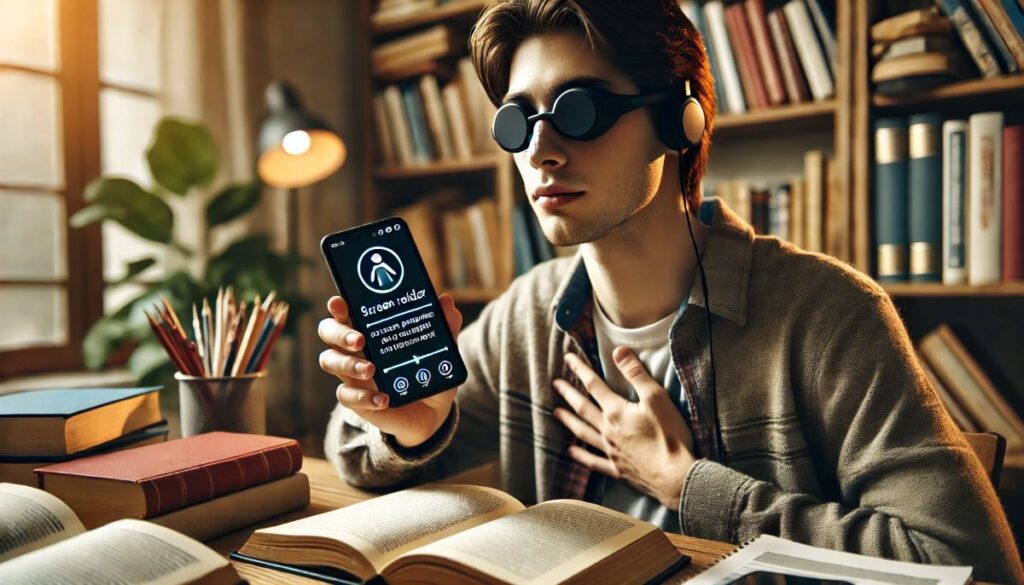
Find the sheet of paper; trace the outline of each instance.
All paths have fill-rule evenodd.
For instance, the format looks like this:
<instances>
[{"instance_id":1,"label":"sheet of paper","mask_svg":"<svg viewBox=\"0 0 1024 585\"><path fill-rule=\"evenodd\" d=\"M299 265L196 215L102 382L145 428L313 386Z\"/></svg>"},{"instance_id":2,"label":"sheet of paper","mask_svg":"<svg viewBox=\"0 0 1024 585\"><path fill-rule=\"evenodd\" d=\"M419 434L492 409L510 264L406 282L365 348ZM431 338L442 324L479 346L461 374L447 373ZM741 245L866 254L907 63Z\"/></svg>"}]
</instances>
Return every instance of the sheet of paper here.
<instances>
[{"instance_id":1,"label":"sheet of paper","mask_svg":"<svg viewBox=\"0 0 1024 585\"><path fill-rule=\"evenodd\" d=\"M739 551L687 582L693 585L724 585L755 571L768 571L798 576L846 581L855 584L942 585L965 585L972 572L972 567L940 566L901 562L830 550L797 543L768 535L762 535Z\"/></svg>"},{"instance_id":2,"label":"sheet of paper","mask_svg":"<svg viewBox=\"0 0 1024 585\"><path fill-rule=\"evenodd\" d=\"M22 555L84 532L85 529L70 507L54 496L42 490L16 484L0 483L0 562Z\"/></svg>"}]
</instances>

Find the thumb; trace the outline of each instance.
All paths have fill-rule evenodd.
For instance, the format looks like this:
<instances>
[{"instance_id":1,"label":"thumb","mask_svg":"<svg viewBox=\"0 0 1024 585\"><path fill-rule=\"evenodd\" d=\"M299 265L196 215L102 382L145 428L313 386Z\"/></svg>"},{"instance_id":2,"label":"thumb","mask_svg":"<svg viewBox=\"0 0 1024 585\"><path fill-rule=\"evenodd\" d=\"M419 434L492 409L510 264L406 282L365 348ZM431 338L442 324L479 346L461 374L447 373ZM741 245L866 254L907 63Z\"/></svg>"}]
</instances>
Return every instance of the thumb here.
<instances>
[{"instance_id":1,"label":"thumb","mask_svg":"<svg viewBox=\"0 0 1024 585\"><path fill-rule=\"evenodd\" d=\"M625 346L617 346L613 352L612 357L619 370L636 391L638 398L642 401L649 401L655 398L660 391L661 387L649 374L641 361L631 349Z\"/></svg>"},{"instance_id":2,"label":"thumb","mask_svg":"<svg viewBox=\"0 0 1024 585\"><path fill-rule=\"evenodd\" d=\"M439 295L438 299L441 306L450 329L454 337L457 339L461 330L461 326L463 322L463 318L461 313L456 306L453 297L446 293Z\"/></svg>"}]
</instances>

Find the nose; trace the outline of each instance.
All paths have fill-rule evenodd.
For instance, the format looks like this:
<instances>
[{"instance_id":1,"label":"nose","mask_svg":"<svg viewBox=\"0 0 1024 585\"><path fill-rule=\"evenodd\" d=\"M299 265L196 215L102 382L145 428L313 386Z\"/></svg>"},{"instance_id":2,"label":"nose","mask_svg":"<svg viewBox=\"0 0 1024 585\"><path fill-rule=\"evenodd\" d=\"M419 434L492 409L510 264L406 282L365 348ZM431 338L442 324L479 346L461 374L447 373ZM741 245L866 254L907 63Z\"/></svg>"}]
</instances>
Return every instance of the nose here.
<instances>
[{"instance_id":1,"label":"nose","mask_svg":"<svg viewBox=\"0 0 1024 585\"><path fill-rule=\"evenodd\" d=\"M538 169L544 168L551 169L563 166L567 161L567 154L562 142L562 138L552 126L550 120L540 120L535 123L530 143L527 148L527 153L531 166Z\"/></svg>"}]
</instances>

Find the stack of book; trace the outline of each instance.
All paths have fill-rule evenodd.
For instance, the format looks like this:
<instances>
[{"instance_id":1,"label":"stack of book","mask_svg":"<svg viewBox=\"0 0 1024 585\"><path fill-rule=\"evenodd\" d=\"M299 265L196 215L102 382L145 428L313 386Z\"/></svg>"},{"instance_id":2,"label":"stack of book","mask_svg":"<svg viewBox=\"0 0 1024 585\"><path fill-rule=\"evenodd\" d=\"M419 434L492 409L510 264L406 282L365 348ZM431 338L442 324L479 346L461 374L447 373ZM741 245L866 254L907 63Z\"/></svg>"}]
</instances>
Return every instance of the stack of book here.
<instances>
[{"instance_id":1,"label":"stack of book","mask_svg":"<svg viewBox=\"0 0 1024 585\"><path fill-rule=\"evenodd\" d=\"M701 5L697 0L680 0L679 5L701 33L716 84L716 96L720 111L732 114L782 105L824 100L835 94L835 73L838 68L838 51L835 33L834 2L827 0L744 0L734 1L711 0Z\"/></svg>"},{"instance_id":2,"label":"stack of book","mask_svg":"<svg viewBox=\"0 0 1024 585\"><path fill-rule=\"evenodd\" d=\"M972 66L962 44L956 40L956 34L950 19L942 15L937 7L902 13L882 20L871 26L872 56L875 61L871 76L877 92L884 95L900 95L924 90L967 77L972 76Z\"/></svg>"},{"instance_id":3,"label":"stack of book","mask_svg":"<svg viewBox=\"0 0 1024 585\"><path fill-rule=\"evenodd\" d=\"M848 200L836 185L835 164L823 151L813 150L804 154L804 175L786 182L769 185L752 183L742 180L722 181L710 189L708 195L718 196L734 211L752 226L757 234L773 236L786 240L808 251L824 253L849 262L850 253Z\"/></svg>"},{"instance_id":4,"label":"stack of book","mask_svg":"<svg viewBox=\"0 0 1024 585\"><path fill-rule=\"evenodd\" d=\"M164 441L168 433L167 421L162 419L158 398L159 387L142 388L109 388L51 389L22 392L0 396L0 481L32 486L37 486L37 479L33 471L37 467Z\"/></svg>"},{"instance_id":5,"label":"stack of book","mask_svg":"<svg viewBox=\"0 0 1024 585\"><path fill-rule=\"evenodd\" d=\"M950 327L944 323L919 341L918 348L918 357L928 379L942 400L951 416L961 429L968 432L997 432L1007 440L1007 455L1024 455L1024 421L992 382Z\"/></svg>"},{"instance_id":6,"label":"stack of book","mask_svg":"<svg viewBox=\"0 0 1024 585\"><path fill-rule=\"evenodd\" d=\"M1018 119L1006 124L1006 116L1000 112L975 113L966 119L944 119L936 114L921 114L908 118L884 118L875 123L874 214L877 278L882 281L941 281L946 284L982 285L1024 279L1024 164L1024 123Z\"/></svg>"},{"instance_id":7,"label":"stack of book","mask_svg":"<svg viewBox=\"0 0 1024 585\"><path fill-rule=\"evenodd\" d=\"M37 468L39 487L58 498L71 508L85 527L90 529L122 519L145 519L200 540L205 540L309 504L309 486L307 476L298 472L302 464L302 450L296 440L269 436L220 432L213 432L156 444L91 456Z\"/></svg>"},{"instance_id":8,"label":"stack of book","mask_svg":"<svg viewBox=\"0 0 1024 585\"><path fill-rule=\"evenodd\" d=\"M473 160L477 155L497 152L490 134L490 123L495 110L478 79L468 56L457 61L457 71L452 75L430 73L394 84L389 84L375 94L372 100L378 159L382 165L416 166L438 161Z\"/></svg>"}]
</instances>

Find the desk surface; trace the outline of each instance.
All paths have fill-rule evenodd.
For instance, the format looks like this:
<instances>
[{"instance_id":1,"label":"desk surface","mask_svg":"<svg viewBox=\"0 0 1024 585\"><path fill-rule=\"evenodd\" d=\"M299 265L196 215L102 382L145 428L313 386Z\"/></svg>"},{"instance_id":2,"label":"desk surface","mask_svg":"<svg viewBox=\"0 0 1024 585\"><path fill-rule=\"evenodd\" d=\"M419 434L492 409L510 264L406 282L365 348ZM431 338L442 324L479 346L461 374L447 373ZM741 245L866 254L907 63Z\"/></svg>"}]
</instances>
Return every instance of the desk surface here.
<instances>
[{"instance_id":1,"label":"desk surface","mask_svg":"<svg viewBox=\"0 0 1024 585\"><path fill-rule=\"evenodd\" d=\"M277 525L292 520L346 506L379 495L352 487L340 479L326 460L306 457L304 461L302 472L307 474L310 480L311 504L305 508L207 542L215 550L224 555L239 549L254 529L261 527ZM691 563L667 582L677 583L701 571L723 555L734 550L734 545L667 533L670 539L679 550L692 558ZM232 561L239 574L253 585L265 583L297 583L310 584L318 582L309 579L251 565ZM483 470L474 470L447 480L453 482L488 484L487 479L494 477Z\"/></svg>"}]
</instances>

